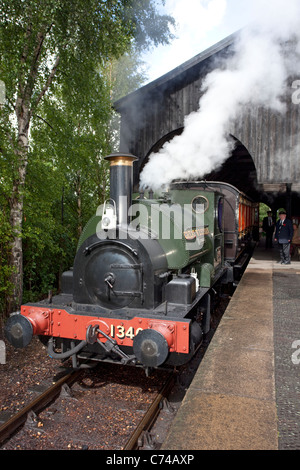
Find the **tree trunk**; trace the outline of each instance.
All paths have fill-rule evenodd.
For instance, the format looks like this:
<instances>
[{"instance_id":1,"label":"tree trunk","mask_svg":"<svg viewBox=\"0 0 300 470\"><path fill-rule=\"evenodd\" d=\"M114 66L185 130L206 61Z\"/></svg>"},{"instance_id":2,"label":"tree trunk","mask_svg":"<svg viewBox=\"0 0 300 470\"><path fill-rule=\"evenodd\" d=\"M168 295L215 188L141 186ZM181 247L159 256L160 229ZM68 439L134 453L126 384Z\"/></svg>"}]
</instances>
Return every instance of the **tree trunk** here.
<instances>
[{"instance_id":1,"label":"tree trunk","mask_svg":"<svg viewBox=\"0 0 300 470\"><path fill-rule=\"evenodd\" d=\"M11 255L10 264L13 269L11 277L12 288L12 292L9 298L9 312L11 312L19 309L22 301L23 293L23 261L22 238L23 213L24 193L24 189L26 177L26 172L28 160L28 147L29 113L27 110L25 119L24 117L24 113L21 113L22 117L19 116L18 148L16 152L18 167L16 170L16 175L14 180L12 196L10 200L10 222L13 232L13 239L11 249Z\"/></svg>"},{"instance_id":2,"label":"tree trunk","mask_svg":"<svg viewBox=\"0 0 300 470\"><path fill-rule=\"evenodd\" d=\"M29 137L29 129L32 116L32 109L36 109L38 105L45 95L51 85L57 70L60 59L58 55L54 64L40 92L33 101L34 89L39 71L39 67L45 38L50 32L54 23L51 23L48 28L44 27L36 34L36 43L31 60L28 77L25 84L25 74L23 69L29 56L29 50L32 33L31 14L27 26L25 42L21 59L21 67L19 75L18 90L15 109L18 127L18 144L16 149L12 138L11 140L13 149L16 157L17 167L15 170L12 195L10 201L10 221L13 231L13 239L11 249L11 254L10 265L13 269L13 273L11 277L11 282L13 287L8 303L9 312L19 309L22 302L23 290L23 261L22 238L24 191L26 176L26 172L28 161Z\"/></svg>"},{"instance_id":3,"label":"tree trunk","mask_svg":"<svg viewBox=\"0 0 300 470\"><path fill-rule=\"evenodd\" d=\"M22 232L23 202L19 195L15 195L11 201L11 207L10 222L12 226L14 235L12 243L10 265L14 268L11 276L12 292L9 298L9 312L18 310L22 301L23 291L23 264L22 241Z\"/></svg>"}]
</instances>

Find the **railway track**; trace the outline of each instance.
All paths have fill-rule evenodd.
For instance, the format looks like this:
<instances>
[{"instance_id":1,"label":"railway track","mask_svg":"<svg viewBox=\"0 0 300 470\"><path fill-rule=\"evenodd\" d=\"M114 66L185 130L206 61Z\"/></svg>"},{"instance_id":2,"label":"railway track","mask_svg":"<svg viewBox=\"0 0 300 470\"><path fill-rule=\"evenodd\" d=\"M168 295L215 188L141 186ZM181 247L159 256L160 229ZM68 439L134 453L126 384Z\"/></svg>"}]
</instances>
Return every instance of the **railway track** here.
<instances>
[{"instance_id":1,"label":"railway track","mask_svg":"<svg viewBox=\"0 0 300 470\"><path fill-rule=\"evenodd\" d=\"M148 409L146 413L125 445L123 450L135 450L139 447L142 447L148 440L149 432L159 413L161 404L163 400L167 398L175 382L175 373L172 373L167 379L162 388ZM144 436L144 442L142 439Z\"/></svg>"},{"instance_id":2,"label":"railway track","mask_svg":"<svg viewBox=\"0 0 300 470\"><path fill-rule=\"evenodd\" d=\"M28 418L32 413L37 414L45 407L55 399L61 392L63 385L71 386L75 382L83 372L83 370L79 370L77 371L73 371L67 374L61 378L54 384L27 405L22 409L15 414L13 416L0 426L0 447L3 443L3 442L16 432L17 429L25 423Z\"/></svg>"},{"instance_id":3,"label":"railway track","mask_svg":"<svg viewBox=\"0 0 300 470\"><path fill-rule=\"evenodd\" d=\"M85 369L81 369L66 374L42 393L40 394L0 426L0 447L5 444L19 432L17 431L23 429L26 422L30 424L30 419L37 421L41 418L36 416L40 413L45 413L45 411L60 395L66 385L70 387L81 379ZM159 413L162 401L168 396L176 380L176 374L171 373L167 378L149 406L136 426L130 436L125 445L119 447L124 450L134 450L148 443L149 432ZM97 413L96 408L93 412Z\"/></svg>"},{"instance_id":4,"label":"railway track","mask_svg":"<svg viewBox=\"0 0 300 470\"><path fill-rule=\"evenodd\" d=\"M90 371L83 369L67 373L26 405L0 426L0 448L5 447L11 438L24 431L26 421L39 415L37 419L43 427L43 420L46 426L37 433L45 437L45 448L41 445L40 449L47 448L59 449L66 448L61 446L59 433L69 432L69 425L66 421L69 413L70 423L74 422L83 432L85 427L89 432L81 439L74 438L77 443L74 448L98 448L110 450L130 450L159 448L168 429L159 429L161 419L171 422L173 418L172 413L168 412L168 418L161 418L165 411L160 408L167 397L171 396L172 405L179 406L204 354L211 337L189 363L176 373L157 375L152 383L147 380L144 373L140 368L140 374L134 375L134 368L119 369L118 374L116 366L109 369L109 364L102 364ZM9 445L8 448L21 448L28 444L27 448L32 449L38 444L33 435L31 442L27 443L28 433L24 433L18 444ZM71 392L75 389L75 396L72 404L72 396L64 398L63 406L56 404L58 396L64 397L62 392L66 384ZM85 418L78 416L74 410L87 408ZM53 441L50 448L46 437L48 433L52 434ZM103 447L95 446L96 439L104 441ZM92 423L92 418L97 415L103 417L99 420ZM49 428L49 415L56 415L50 419L53 424L52 429ZM101 409L104 402L109 408ZM104 391L104 395L97 395L100 390ZM219 320L223 312L223 307L219 313ZM123 432L119 434L119 430L123 425ZM73 438L70 431L70 443ZM128 393L128 400L123 400ZM87 393L86 399L81 398ZM134 388L134 392L127 391ZM68 448L73 448L71 444Z\"/></svg>"}]
</instances>

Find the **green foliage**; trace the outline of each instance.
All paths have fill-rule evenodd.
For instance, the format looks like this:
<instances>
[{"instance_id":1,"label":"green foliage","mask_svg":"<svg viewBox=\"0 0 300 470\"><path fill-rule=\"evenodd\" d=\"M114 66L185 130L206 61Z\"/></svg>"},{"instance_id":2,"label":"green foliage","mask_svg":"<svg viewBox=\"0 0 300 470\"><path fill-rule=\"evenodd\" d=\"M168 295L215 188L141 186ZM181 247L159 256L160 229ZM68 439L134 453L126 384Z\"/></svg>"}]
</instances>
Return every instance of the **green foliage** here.
<instances>
[{"instance_id":1,"label":"green foliage","mask_svg":"<svg viewBox=\"0 0 300 470\"><path fill-rule=\"evenodd\" d=\"M268 215L267 213L270 209L270 207L263 203L260 203L259 208L259 216L261 224L263 220Z\"/></svg>"},{"instance_id":2,"label":"green foliage","mask_svg":"<svg viewBox=\"0 0 300 470\"><path fill-rule=\"evenodd\" d=\"M6 315L6 305L7 297L11 291L12 287L10 281L11 273L13 268L10 266L8 261L10 256L10 245L12 237L11 227L8 221L5 213L0 206L0 319Z\"/></svg>"},{"instance_id":3,"label":"green foliage","mask_svg":"<svg viewBox=\"0 0 300 470\"><path fill-rule=\"evenodd\" d=\"M7 297L12 289L10 278L15 268L9 263L13 236L10 218L13 202L17 200L23 220L21 235L23 243L24 302L36 300L47 294L49 289L58 289L61 272L72 265L78 239L85 224L108 195L108 169L103 157L118 147L117 119L112 109L112 101L136 89L144 78L139 69L138 51L170 40L169 26L174 22L170 17L159 15L156 0L49 0L42 2L35 0L2 0L0 7L0 79L5 83L6 101L0 108L0 313L5 311ZM22 138L20 123L28 134L29 145L20 150ZM26 170L23 182L19 178L22 164Z\"/></svg>"}]
</instances>

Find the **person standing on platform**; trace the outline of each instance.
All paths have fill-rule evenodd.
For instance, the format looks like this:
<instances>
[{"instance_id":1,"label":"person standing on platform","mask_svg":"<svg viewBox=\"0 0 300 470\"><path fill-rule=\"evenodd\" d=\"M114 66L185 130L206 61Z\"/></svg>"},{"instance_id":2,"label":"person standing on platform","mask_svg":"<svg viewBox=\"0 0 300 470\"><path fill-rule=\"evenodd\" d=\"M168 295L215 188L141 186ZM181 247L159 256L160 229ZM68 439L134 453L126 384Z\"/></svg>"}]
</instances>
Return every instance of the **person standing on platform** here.
<instances>
[{"instance_id":1,"label":"person standing on platform","mask_svg":"<svg viewBox=\"0 0 300 470\"><path fill-rule=\"evenodd\" d=\"M287 219L285 211L279 211L279 219L276 224L275 241L278 241L279 245L280 253L280 259L279 263L284 264L291 264L290 255L290 244L293 237L293 230L294 232L293 226L291 220Z\"/></svg>"},{"instance_id":2,"label":"person standing on platform","mask_svg":"<svg viewBox=\"0 0 300 470\"><path fill-rule=\"evenodd\" d=\"M263 220L263 230L266 234L266 243L265 247L266 249L271 248L273 248L273 237L275 226L272 215L272 211L268 211L267 213L268 215Z\"/></svg>"}]
</instances>

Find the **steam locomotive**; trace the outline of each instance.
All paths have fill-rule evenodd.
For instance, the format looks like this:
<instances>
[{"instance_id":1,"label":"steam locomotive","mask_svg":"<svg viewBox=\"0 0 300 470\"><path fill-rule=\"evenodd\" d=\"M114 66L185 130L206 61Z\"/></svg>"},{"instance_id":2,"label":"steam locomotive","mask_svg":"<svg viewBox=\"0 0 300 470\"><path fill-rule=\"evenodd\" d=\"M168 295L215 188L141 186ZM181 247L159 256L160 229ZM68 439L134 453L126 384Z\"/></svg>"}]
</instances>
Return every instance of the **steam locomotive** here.
<instances>
[{"instance_id":1,"label":"steam locomotive","mask_svg":"<svg viewBox=\"0 0 300 470\"><path fill-rule=\"evenodd\" d=\"M43 301L39 303L22 305L19 313L11 314L5 326L6 339L16 348L25 348L36 334L47 345L49 356L64 360L71 356L73 367L78 367L81 360L107 361L150 368L165 367L181 365L189 361L210 329L211 297L217 285L235 283L239 280L249 258L255 235L258 231L258 205L229 184L218 182L181 181L172 183L168 191L156 197L151 192L132 195L132 170L136 156L125 154L113 154L106 157L110 164L110 197L86 225L79 240L73 268L62 275L62 293L54 297L51 302Z\"/></svg>"}]
</instances>

